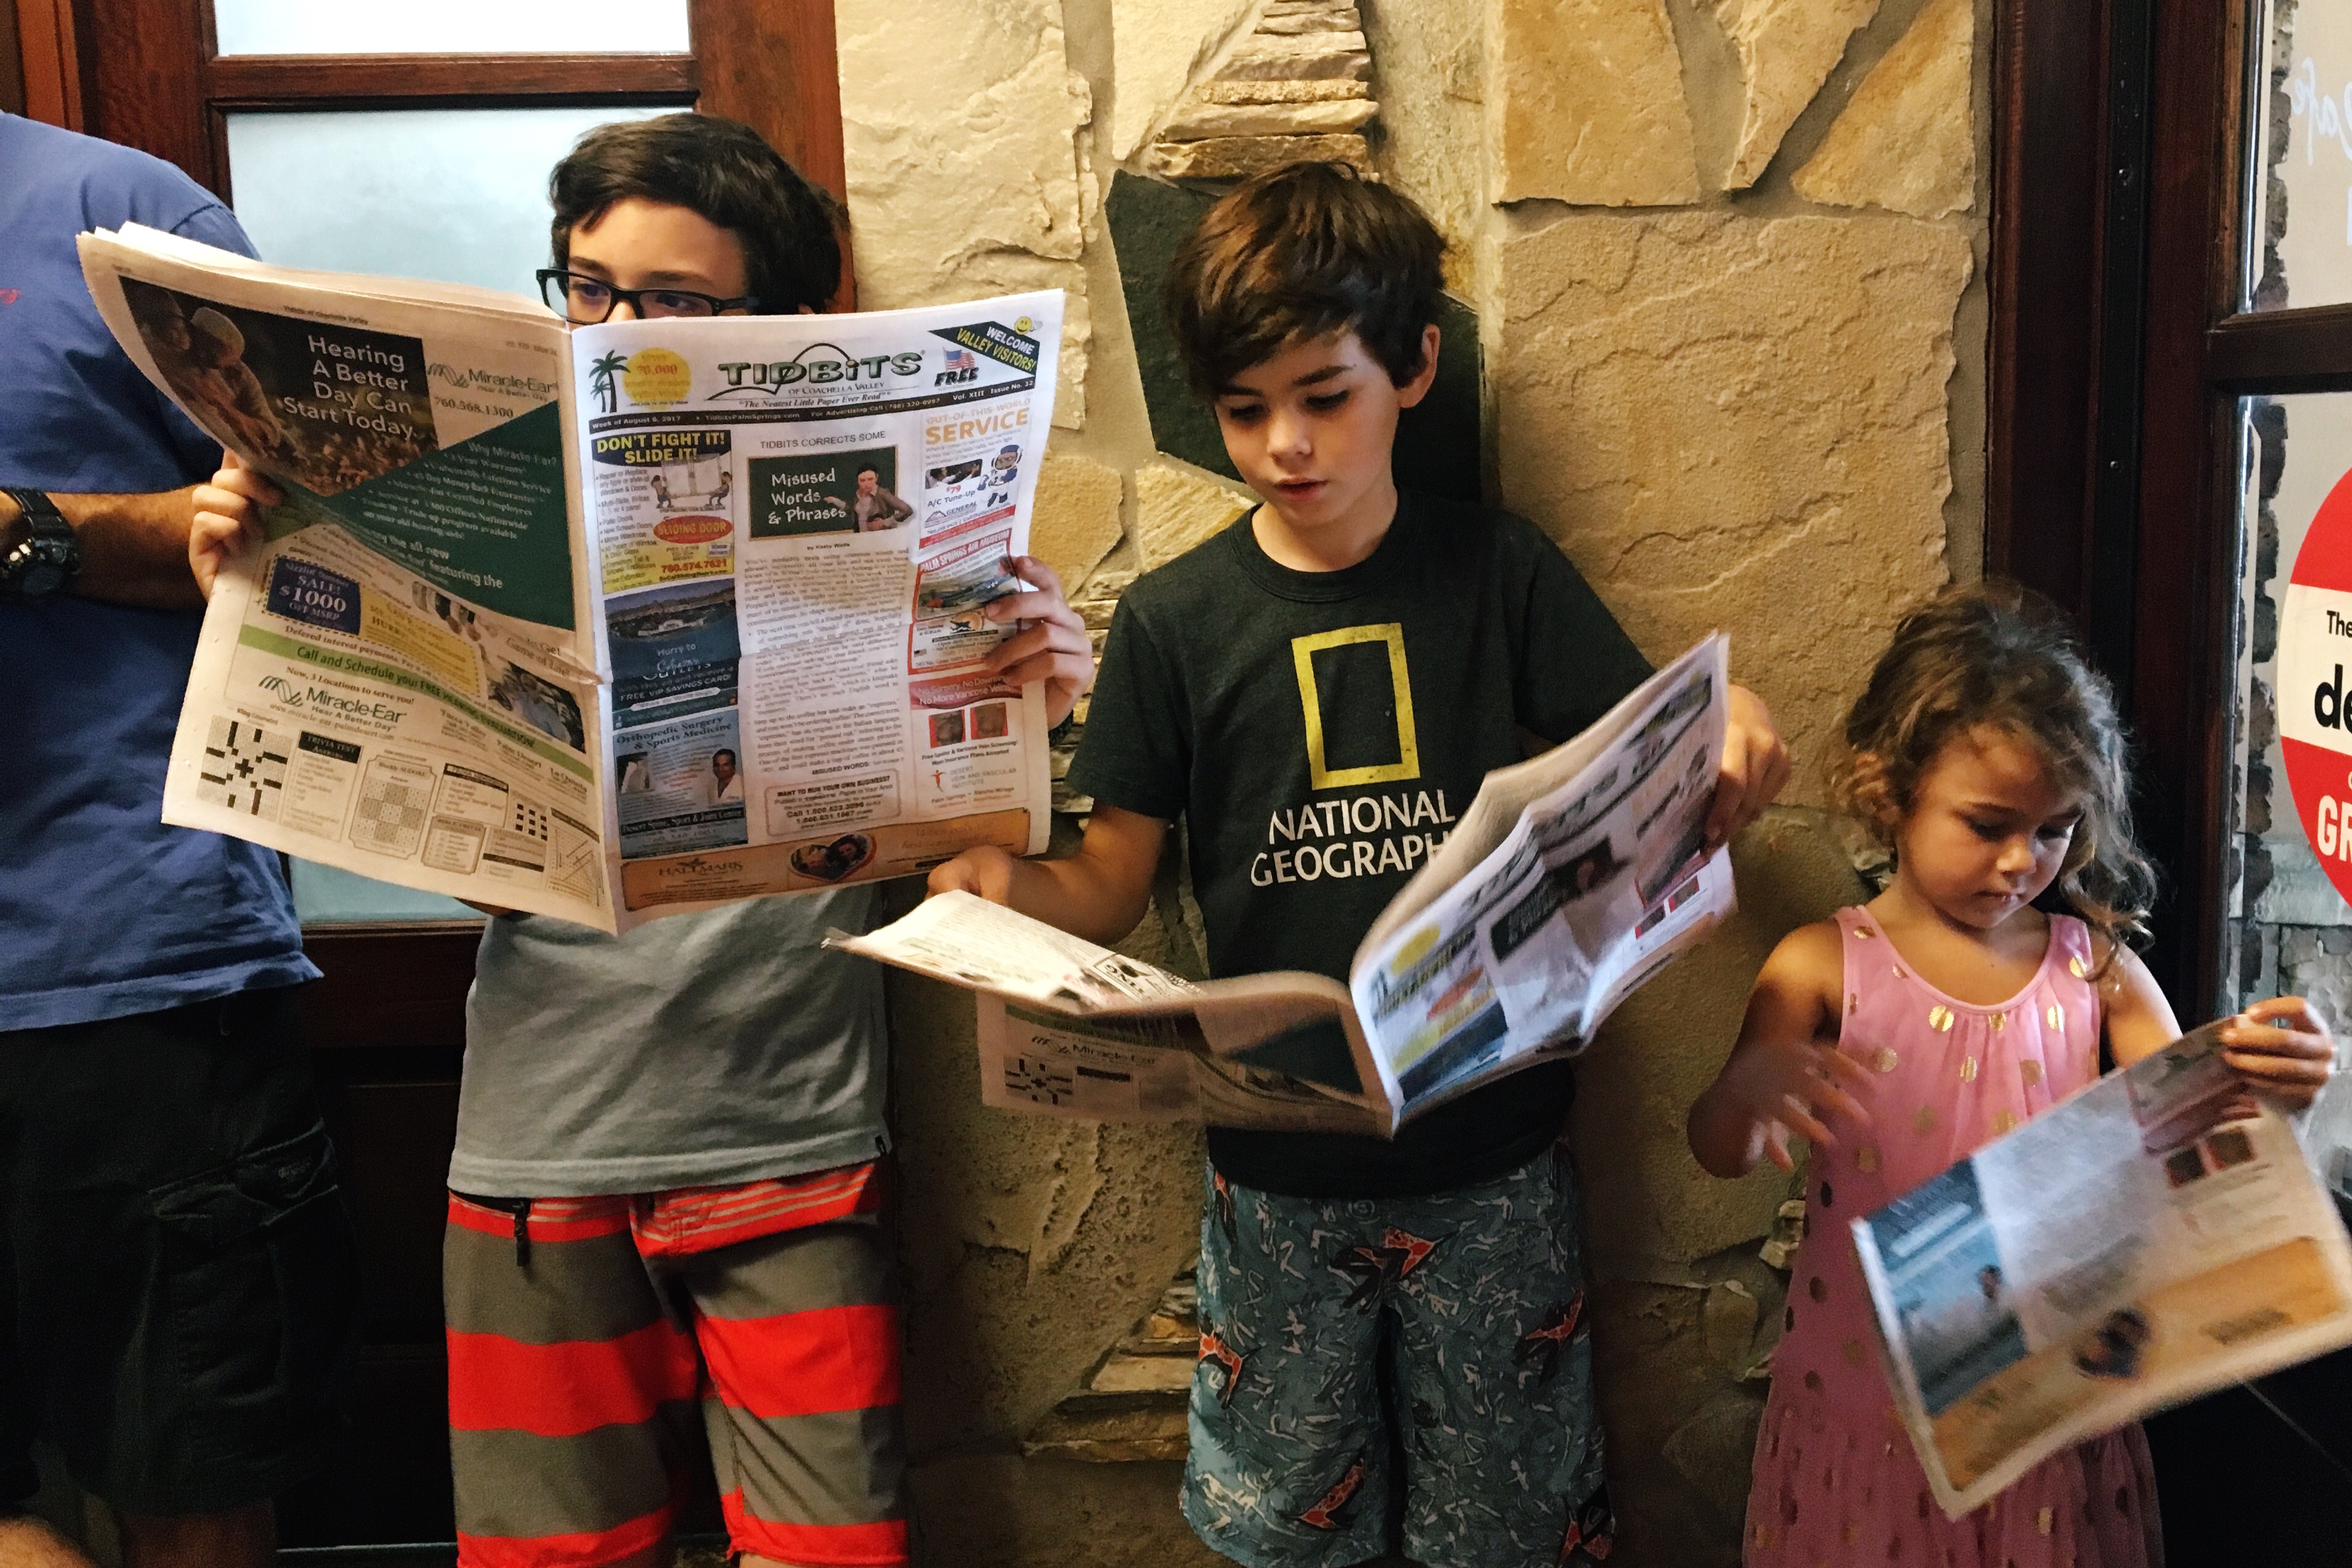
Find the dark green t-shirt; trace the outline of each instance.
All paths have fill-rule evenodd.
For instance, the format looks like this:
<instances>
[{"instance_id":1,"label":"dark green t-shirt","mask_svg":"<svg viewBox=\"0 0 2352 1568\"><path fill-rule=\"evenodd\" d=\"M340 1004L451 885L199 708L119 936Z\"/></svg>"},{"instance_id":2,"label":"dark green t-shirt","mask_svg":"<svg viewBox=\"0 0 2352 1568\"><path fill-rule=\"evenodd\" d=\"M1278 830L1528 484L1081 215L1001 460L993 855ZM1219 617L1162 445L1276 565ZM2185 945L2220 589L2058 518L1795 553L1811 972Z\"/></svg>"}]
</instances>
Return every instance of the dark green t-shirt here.
<instances>
[{"instance_id":1,"label":"dark green t-shirt","mask_svg":"<svg viewBox=\"0 0 2352 1568\"><path fill-rule=\"evenodd\" d=\"M1137 581L1118 604L1069 785L1108 805L1167 821L1187 818L1193 883L1205 921L1210 972L1221 977L1284 969L1316 971L1343 980L1361 936L1473 799L1486 772L1522 758L1521 730L1555 744L1587 727L1649 674L1649 665L1558 549L1524 518L1408 494L1389 533L1368 559L1338 572L1301 573L1278 565L1257 546L1249 517ZM1211 1128L1210 1155L1227 1179L1265 1190L1309 1197L1389 1197L1436 1191L1493 1178L1529 1158L1558 1135L1573 1089L1568 1062L1538 1065L1409 1123L1395 1138Z\"/></svg>"}]
</instances>

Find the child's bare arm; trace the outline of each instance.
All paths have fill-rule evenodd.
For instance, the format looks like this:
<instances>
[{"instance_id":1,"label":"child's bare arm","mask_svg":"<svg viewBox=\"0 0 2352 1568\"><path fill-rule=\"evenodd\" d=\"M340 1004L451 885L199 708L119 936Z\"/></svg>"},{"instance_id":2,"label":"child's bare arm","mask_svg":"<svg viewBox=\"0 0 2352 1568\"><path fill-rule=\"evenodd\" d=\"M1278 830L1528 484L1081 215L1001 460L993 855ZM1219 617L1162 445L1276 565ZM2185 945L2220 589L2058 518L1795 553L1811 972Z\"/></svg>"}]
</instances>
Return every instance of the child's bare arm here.
<instances>
[{"instance_id":1,"label":"child's bare arm","mask_svg":"<svg viewBox=\"0 0 2352 1568\"><path fill-rule=\"evenodd\" d=\"M934 869L928 881L930 894L962 890L1015 909L1073 934L1106 945L1116 943L1134 928L1145 913L1168 824L1157 819L1097 803L1078 853L1063 859L1019 859L993 847L977 847Z\"/></svg>"},{"instance_id":2,"label":"child's bare arm","mask_svg":"<svg viewBox=\"0 0 2352 1568\"><path fill-rule=\"evenodd\" d=\"M1817 1144L1834 1144L1832 1120L1867 1124L1870 1116L1851 1091L1868 1083L1867 1071L1835 1048L1843 967L1840 936L1833 922L1822 922L1794 931L1777 946L1756 980L1738 1041L1718 1078L1692 1108L1685 1131L1699 1165L1718 1177L1744 1176L1765 1156L1785 1171L1794 1168L1786 1141L1792 1131Z\"/></svg>"},{"instance_id":3,"label":"child's bare arm","mask_svg":"<svg viewBox=\"0 0 2352 1568\"><path fill-rule=\"evenodd\" d=\"M2106 1041L2116 1065L2128 1067L2178 1039L2182 1032L2171 1007L2142 959L2129 948L2116 945L2110 955L2104 951L2105 938L2094 936L2095 955L2103 964L2097 986Z\"/></svg>"},{"instance_id":4,"label":"child's bare arm","mask_svg":"<svg viewBox=\"0 0 2352 1568\"><path fill-rule=\"evenodd\" d=\"M284 499L278 487L258 473L246 467L232 453L223 452L223 465L209 483L197 486L194 493L194 516L188 541L189 565L203 595L208 599L221 565L257 545L264 535L263 513Z\"/></svg>"}]
</instances>

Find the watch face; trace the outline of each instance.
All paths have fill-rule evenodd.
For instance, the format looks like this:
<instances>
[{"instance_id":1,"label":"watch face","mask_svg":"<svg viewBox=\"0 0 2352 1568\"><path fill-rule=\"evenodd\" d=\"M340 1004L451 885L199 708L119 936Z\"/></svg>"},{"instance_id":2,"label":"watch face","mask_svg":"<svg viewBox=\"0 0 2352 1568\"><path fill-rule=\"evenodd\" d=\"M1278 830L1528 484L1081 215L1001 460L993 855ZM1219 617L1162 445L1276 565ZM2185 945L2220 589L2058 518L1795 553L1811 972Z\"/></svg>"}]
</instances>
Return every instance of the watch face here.
<instances>
[{"instance_id":1,"label":"watch face","mask_svg":"<svg viewBox=\"0 0 2352 1568\"><path fill-rule=\"evenodd\" d=\"M43 597L52 594L64 585L68 575L60 565L47 559L38 559L26 567L19 579L19 591L26 597Z\"/></svg>"}]
</instances>

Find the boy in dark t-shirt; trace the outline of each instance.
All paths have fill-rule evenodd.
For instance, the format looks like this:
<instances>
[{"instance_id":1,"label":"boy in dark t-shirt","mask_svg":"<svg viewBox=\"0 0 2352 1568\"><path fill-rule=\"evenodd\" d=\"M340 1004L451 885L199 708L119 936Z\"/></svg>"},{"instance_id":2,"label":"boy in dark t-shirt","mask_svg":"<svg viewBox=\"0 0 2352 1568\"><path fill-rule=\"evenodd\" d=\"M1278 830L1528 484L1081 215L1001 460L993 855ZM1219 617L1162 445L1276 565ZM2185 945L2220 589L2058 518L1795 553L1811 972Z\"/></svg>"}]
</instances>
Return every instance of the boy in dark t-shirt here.
<instances>
[{"instance_id":1,"label":"boy in dark t-shirt","mask_svg":"<svg viewBox=\"0 0 2352 1568\"><path fill-rule=\"evenodd\" d=\"M1435 372L1443 240L1409 199L1334 164L1297 164L1244 183L1215 205L1176 253L1168 288L1171 326L1196 392L1213 399L1230 456L1265 506L1129 589L1116 613L1071 785L1097 802L1080 852L1058 862L971 851L932 874L932 891L971 890L1094 939L1118 940L1140 918L1168 824L1183 816L1213 975L1305 968L1342 979L1361 935L1467 806L1487 770L1521 759L1523 730L1552 744L1576 735L1647 675L1649 666L1555 546L1520 517L1396 492L1390 460L1399 412L1424 397ZM1598 1560L1610 1530L1584 1337L1576 1185L1554 1149L1573 1088L1567 1062L1523 1071L1422 1117L1393 1139L1212 1128L1201 1267L1202 1360L1193 1388L1184 1511L1204 1542L1251 1567L1355 1564L1385 1552L1393 1409L1410 1455L1403 1550L1431 1568L1498 1568ZM1734 687L1732 726L1709 832L1717 842L1761 810L1786 777L1786 755L1759 701ZM1303 1030L1270 1048L1309 1076L1341 1042Z\"/></svg>"}]
</instances>

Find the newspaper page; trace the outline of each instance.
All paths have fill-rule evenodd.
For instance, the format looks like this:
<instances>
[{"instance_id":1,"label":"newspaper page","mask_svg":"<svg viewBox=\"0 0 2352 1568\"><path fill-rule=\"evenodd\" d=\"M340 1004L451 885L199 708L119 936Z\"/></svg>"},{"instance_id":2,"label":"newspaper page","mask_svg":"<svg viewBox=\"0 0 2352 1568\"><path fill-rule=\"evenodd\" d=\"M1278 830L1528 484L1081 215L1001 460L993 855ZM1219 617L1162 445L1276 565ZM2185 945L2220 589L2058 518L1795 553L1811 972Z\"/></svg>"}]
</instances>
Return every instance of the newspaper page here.
<instances>
[{"instance_id":1,"label":"newspaper page","mask_svg":"<svg viewBox=\"0 0 2352 1568\"><path fill-rule=\"evenodd\" d=\"M1541 1056L1580 1051L1619 1001L1733 913L1737 903L1727 850L1707 854L1704 839L1727 727L1727 641L1718 632L1659 673L1580 737L1517 767L1491 773L1454 833L1369 933L1351 970L1355 1007L1389 1097L1407 1118Z\"/></svg>"},{"instance_id":2,"label":"newspaper page","mask_svg":"<svg viewBox=\"0 0 2352 1568\"><path fill-rule=\"evenodd\" d=\"M1718 634L1657 674L1582 737L1532 761L1490 774L1456 830L1380 918L1358 952L1349 987L1318 975L1279 972L1192 983L963 893L942 894L866 937L831 937L830 944L982 992L982 1090L990 1104L1071 1115L1148 1119L1184 1116L1225 1125L1356 1131L1385 1135L1426 1109L1541 1058L1580 1050L1616 1004L1735 908L1728 855L1706 852L1704 835L1726 729L1726 643ZM1246 1054L1302 1027L1338 1023L1353 1069L1343 1083L1294 1077Z\"/></svg>"},{"instance_id":3,"label":"newspaper page","mask_svg":"<svg viewBox=\"0 0 2352 1568\"><path fill-rule=\"evenodd\" d=\"M1024 690L990 675L983 661L1017 626L989 622L984 606L1021 588L1008 563L1027 549L1027 523L1051 417L1063 297L1057 290L930 308L853 315L650 320L578 329L572 340L586 508L597 551L595 618L613 683L606 693L615 831L607 851L623 925L715 901L918 873L977 843L1034 854L1049 836L1049 762L1042 683Z\"/></svg>"},{"instance_id":4,"label":"newspaper page","mask_svg":"<svg viewBox=\"0 0 2352 1568\"><path fill-rule=\"evenodd\" d=\"M1181 1014L1154 1017L1077 1016L982 992L977 999L982 1102L993 1108L1097 1120L1179 1121L1281 1130L1383 1134L1387 1130L1387 1113L1331 1089L1212 1050L1196 1017Z\"/></svg>"},{"instance_id":5,"label":"newspaper page","mask_svg":"<svg viewBox=\"0 0 2352 1568\"><path fill-rule=\"evenodd\" d=\"M930 897L902 919L867 936L834 935L827 943L978 991L982 1100L991 1106L1095 1119L1178 1120L1294 1129L1386 1133L1392 1122L1360 1040L1351 1082L1324 1085L1241 1059L1240 1054L1300 1026L1348 1017L1345 988L1323 977L1283 972L1201 985L964 892Z\"/></svg>"},{"instance_id":6,"label":"newspaper page","mask_svg":"<svg viewBox=\"0 0 2352 1568\"><path fill-rule=\"evenodd\" d=\"M582 536L567 493L566 333L536 302L475 290L280 269L146 230L83 236L84 273L107 322L138 366L200 426L286 493L259 556L225 569L205 616L167 776L163 817L370 876L612 928L595 715L599 689Z\"/></svg>"},{"instance_id":7,"label":"newspaper page","mask_svg":"<svg viewBox=\"0 0 2352 1568\"><path fill-rule=\"evenodd\" d=\"M2242 1086L2221 1060L2215 1023L2101 1081L1851 1227L1875 1307L1891 1388L1939 1504L1955 1519L1992 1496L2049 1454L2162 1406L2352 1343L2352 1256L2338 1213L2304 1161L2291 1124L2266 1107L2254 1119L2216 1122Z\"/></svg>"}]
</instances>

